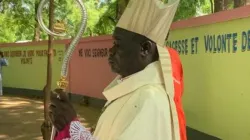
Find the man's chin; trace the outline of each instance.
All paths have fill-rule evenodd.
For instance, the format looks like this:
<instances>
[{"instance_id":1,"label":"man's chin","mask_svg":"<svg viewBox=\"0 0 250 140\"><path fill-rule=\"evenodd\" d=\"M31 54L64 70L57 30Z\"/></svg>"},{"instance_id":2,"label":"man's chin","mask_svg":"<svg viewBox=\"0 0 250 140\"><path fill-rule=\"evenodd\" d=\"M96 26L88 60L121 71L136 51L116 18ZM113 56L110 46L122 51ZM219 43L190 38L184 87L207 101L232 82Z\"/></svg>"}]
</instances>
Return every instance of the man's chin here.
<instances>
[{"instance_id":1,"label":"man's chin","mask_svg":"<svg viewBox=\"0 0 250 140\"><path fill-rule=\"evenodd\" d=\"M119 70L115 69L110 68L112 69L110 70L114 73L119 74Z\"/></svg>"},{"instance_id":2,"label":"man's chin","mask_svg":"<svg viewBox=\"0 0 250 140\"><path fill-rule=\"evenodd\" d=\"M119 74L120 70L118 67L111 65L110 64L111 71L114 73Z\"/></svg>"}]
</instances>

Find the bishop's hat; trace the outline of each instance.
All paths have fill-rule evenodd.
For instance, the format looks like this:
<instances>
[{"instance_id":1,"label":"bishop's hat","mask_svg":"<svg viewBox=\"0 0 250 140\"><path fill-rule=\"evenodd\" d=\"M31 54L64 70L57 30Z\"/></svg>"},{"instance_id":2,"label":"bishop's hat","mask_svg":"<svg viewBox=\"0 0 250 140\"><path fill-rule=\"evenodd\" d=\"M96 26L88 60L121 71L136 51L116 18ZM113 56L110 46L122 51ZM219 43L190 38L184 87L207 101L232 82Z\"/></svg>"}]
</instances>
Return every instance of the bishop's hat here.
<instances>
[{"instance_id":1,"label":"bishop's hat","mask_svg":"<svg viewBox=\"0 0 250 140\"><path fill-rule=\"evenodd\" d=\"M159 0L130 0L123 14L118 22L117 27L139 34L148 38L156 43L159 55L159 60L161 64L162 76L163 74L165 89L168 95L171 107L172 121L173 130L172 133L174 140L180 140L179 126L177 113L176 108L174 101L174 87L172 73L172 68L170 55L165 45L165 40L167 36L172 22L179 4L179 0L169 0L167 4L165 4Z\"/></svg>"}]
</instances>

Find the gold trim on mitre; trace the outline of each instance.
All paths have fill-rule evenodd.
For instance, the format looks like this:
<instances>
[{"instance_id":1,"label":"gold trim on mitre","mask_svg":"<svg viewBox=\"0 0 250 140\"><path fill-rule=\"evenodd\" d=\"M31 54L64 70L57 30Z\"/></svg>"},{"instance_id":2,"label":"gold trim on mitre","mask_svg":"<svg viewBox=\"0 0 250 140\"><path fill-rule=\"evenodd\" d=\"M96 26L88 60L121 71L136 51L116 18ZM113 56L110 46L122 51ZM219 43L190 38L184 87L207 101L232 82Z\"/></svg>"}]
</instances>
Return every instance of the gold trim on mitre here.
<instances>
[{"instance_id":1,"label":"gold trim on mitre","mask_svg":"<svg viewBox=\"0 0 250 140\"><path fill-rule=\"evenodd\" d=\"M179 3L179 0L169 0L168 4L165 4L159 0L130 0L127 7L119 20L118 24L115 26L137 33L143 35L147 37L159 45L164 46L166 37L173 19Z\"/></svg>"},{"instance_id":2,"label":"gold trim on mitre","mask_svg":"<svg viewBox=\"0 0 250 140\"><path fill-rule=\"evenodd\" d=\"M165 45L165 40L174 17L180 0L169 0L168 4L165 4L159 0L130 0L128 5L116 26L127 30L133 32L140 34L150 39L156 43L158 48L159 58L163 75L165 89L169 99L171 109L172 121L173 130L172 132L173 140L180 140L180 134L178 116L176 106L174 100L174 86L172 72L172 67L170 55Z\"/></svg>"}]
</instances>

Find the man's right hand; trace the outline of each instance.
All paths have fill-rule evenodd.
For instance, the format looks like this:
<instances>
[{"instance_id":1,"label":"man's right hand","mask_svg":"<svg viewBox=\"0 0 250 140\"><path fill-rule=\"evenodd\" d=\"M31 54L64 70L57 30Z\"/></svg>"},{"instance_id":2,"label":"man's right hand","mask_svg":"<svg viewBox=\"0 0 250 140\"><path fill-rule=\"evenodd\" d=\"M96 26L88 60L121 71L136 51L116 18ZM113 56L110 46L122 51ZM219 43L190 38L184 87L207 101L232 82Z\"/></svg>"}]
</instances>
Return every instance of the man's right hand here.
<instances>
[{"instance_id":1,"label":"man's right hand","mask_svg":"<svg viewBox=\"0 0 250 140\"><path fill-rule=\"evenodd\" d=\"M67 125L73 120L77 117L77 116L76 112L69 100L66 93L62 90L60 89L55 89L51 94L51 103L49 107L49 116L53 125L54 125L56 129L60 131L64 129L66 125Z\"/></svg>"}]
</instances>

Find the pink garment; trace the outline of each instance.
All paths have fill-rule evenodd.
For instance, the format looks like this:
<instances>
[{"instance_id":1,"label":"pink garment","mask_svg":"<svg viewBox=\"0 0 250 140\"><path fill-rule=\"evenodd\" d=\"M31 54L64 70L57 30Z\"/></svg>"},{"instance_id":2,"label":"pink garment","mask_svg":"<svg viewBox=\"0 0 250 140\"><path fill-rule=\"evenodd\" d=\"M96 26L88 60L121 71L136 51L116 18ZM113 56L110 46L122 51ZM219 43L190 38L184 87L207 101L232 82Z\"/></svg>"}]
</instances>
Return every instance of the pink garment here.
<instances>
[{"instance_id":1,"label":"pink garment","mask_svg":"<svg viewBox=\"0 0 250 140\"><path fill-rule=\"evenodd\" d=\"M78 120L79 119L74 119L74 120L70 122L71 123L66 126L65 127L62 131L57 132L56 136L55 136L54 140L95 140L92 136L90 132L91 131L89 131L83 126L81 124Z\"/></svg>"},{"instance_id":2,"label":"pink garment","mask_svg":"<svg viewBox=\"0 0 250 140\"><path fill-rule=\"evenodd\" d=\"M70 129L70 124L66 125L66 127L61 131L57 132L57 133L54 140L62 140L68 138L70 138L70 131L69 133ZM79 121L76 119L72 120L75 121Z\"/></svg>"}]
</instances>

